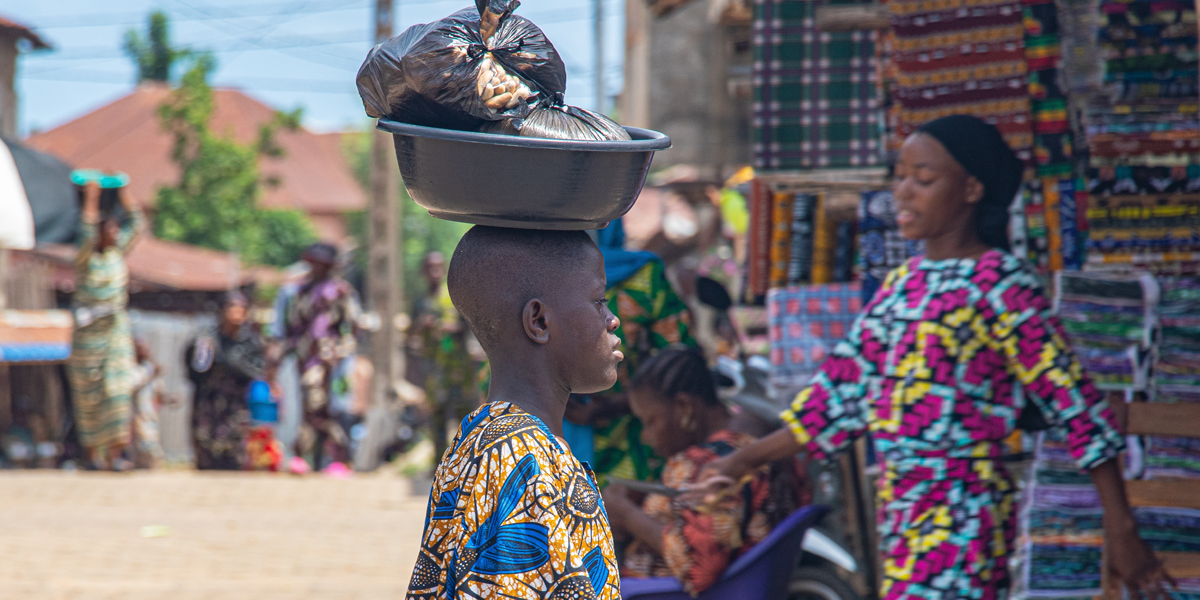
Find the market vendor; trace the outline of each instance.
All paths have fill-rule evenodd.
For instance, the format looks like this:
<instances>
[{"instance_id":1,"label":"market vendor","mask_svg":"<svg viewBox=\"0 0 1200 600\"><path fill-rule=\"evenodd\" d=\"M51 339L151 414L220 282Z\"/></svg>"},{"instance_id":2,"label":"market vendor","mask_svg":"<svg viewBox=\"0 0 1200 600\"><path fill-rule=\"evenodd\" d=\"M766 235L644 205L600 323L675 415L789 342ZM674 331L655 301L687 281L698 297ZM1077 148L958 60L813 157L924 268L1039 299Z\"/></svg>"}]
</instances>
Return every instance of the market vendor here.
<instances>
[{"instance_id":1,"label":"market vendor","mask_svg":"<svg viewBox=\"0 0 1200 600\"><path fill-rule=\"evenodd\" d=\"M1008 209L1021 183L1024 166L994 127L972 116L951 116L927 123L905 141L896 164L894 189L899 229L906 238L924 240L926 252L891 272L841 343L783 416L789 426L706 467L706 487L715 492L728 487L767 462L804 451L815 459L846 449L868 430L884 468L878 488L883 579L880 598L1005 598L1011 585L1009 568L1016 534L1016 484L999 459L1022 410L1037 410L1050 426L1065 429L1075 463L1091 475L1103 503L1107 561L1135 597L1166 598L1171 578L1136 531L1117 458L1125 446L1108 405L1076 360L1035 275L1008 251Z\"/></svg>"}]
</instances>

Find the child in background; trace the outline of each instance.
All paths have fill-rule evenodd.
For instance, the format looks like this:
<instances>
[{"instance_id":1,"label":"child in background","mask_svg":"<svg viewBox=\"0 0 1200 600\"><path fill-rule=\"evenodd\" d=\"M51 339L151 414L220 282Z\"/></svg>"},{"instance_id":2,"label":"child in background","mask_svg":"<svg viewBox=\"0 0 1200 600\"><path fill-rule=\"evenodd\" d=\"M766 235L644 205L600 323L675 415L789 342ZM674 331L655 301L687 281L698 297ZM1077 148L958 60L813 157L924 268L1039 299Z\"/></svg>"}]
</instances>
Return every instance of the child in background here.
<instances>
[{"instance_id":1,"label":"child in background","mask_svg":"<svg viewBox=\"0 0 1200 600\"><path fill-rule=\"evenodd\" d=\"M133 453L134 463L137 468L150 469L163 464L164 454L160 440L158 412L161 406L163 383L159 375L160 368L151 357L147 342L143 339L135 339L136 364L133 370L133 417L132 421Z\"/></svg>"},{"instance_id":2,"label":"child in background","mask_svg":"<svg viewBox=\"0 0 1200 600\"><path fill-rule=\"evenodd\" d=\"M563 418L569 395L603 392L614 384L621 355L614 332L621 323L608 309L604 265L600 251L585 233L475 227L461 239L449 267L448 282L451 298L486 352L492 369L487 403L467 416L436 469L420 552L408 590L408 599L459 598L567 598L619 600L619 581L610 528L592 471L573 456L562 435Z\"/></svg>"}]
</instances>

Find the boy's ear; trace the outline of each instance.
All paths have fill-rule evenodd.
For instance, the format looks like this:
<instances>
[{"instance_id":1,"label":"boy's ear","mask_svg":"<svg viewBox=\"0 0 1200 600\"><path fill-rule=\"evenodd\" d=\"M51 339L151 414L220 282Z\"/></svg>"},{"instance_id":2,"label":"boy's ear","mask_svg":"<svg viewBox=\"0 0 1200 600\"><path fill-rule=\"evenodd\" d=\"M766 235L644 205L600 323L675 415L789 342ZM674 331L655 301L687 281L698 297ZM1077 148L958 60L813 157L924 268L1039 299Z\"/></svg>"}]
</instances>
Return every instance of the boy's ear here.
<instances>
[{"instance_id":1,"label":"boy's ear","mask_svg":"<svg viewBox=\"0 0 1200 600\"><path fill-rule=\"evenodd\" d=\"M550 338L548 326L548 318L546 306L543 302L535 298L528 301L523 310L522 318L524 330L529 338L533 341L540 344L544 344L548 343Z\"/></svg>"}]
</instances>

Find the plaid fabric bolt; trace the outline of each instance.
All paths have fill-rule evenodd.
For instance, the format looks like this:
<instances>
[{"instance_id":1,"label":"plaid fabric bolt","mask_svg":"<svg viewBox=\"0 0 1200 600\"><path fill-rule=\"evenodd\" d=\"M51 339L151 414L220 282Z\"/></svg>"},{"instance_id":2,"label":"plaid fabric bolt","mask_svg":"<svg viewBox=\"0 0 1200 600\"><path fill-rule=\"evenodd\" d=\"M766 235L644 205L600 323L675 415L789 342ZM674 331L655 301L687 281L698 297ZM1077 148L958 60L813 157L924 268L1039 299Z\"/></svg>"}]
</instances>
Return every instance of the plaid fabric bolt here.
<instances>
[{"instance_id":1,"label":"plaid fabric bolt","mask_svg":"<svg viewBox=\"0 0 1200 600\"><path fill-rule=\"evenodd\" d=\"M804 383L820 365L838 342L845 338L863 305L861 285L857 283L840 283L771 289L767 299L772 377L776 382L797 384Z\"/></svg>"},{"instance_id":2,"label":"plaid fabric bolt","mask_svg":"<svg viewBox=\"0 0 1200 600\"><path fill-rule=\"evenodd\" d=\"M861 167L882 164L881 142L883 121L880 109L874 32L824 33L816 30L814 19L816 6L830 0L756 0L753 39L754 53L752 135L756 167L768 169Z\"/></svg>"}]
</instances>

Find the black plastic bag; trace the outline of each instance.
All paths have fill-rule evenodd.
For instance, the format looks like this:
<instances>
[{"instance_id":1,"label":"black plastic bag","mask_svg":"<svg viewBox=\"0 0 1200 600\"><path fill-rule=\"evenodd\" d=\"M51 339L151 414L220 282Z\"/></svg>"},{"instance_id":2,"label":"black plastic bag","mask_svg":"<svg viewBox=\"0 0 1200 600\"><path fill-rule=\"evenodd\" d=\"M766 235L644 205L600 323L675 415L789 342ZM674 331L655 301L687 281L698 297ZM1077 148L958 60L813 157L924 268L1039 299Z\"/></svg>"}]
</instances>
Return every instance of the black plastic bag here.
<instances>
[{"instance_id":1,"label":"black plastic bag","mask_svg":"<svg viewBox=\"0 0 1200 600\"><path fill-rule=\"evenodd\" d=\"M566 91L566 68L557 51L541 30L529 20L511 13L521 4L518 0L476 0L476 7L465 9L436 22L413 26L400 35L372 48L358 73L357 83L367 114L375 119L385 117L410 124L475 131L487 121L525 117L540 98L551 98Z\"/></svg>"},{"instance_id":2,"label":"black plastic bag","mask_svg":"<svg viewBox=\"0 0 1200 600\"><path fill-rule=\"evenodd\" d=\"M548 105L544 104L534 107L526 117L509 119L485 123L480 130L485 133L515 135L531 137L567 140L600 141L627 141L632 139L623 127L603 115L581 108L556 103Z\"/></svg>"}]
</instances>

